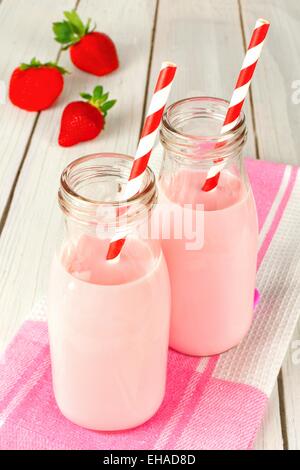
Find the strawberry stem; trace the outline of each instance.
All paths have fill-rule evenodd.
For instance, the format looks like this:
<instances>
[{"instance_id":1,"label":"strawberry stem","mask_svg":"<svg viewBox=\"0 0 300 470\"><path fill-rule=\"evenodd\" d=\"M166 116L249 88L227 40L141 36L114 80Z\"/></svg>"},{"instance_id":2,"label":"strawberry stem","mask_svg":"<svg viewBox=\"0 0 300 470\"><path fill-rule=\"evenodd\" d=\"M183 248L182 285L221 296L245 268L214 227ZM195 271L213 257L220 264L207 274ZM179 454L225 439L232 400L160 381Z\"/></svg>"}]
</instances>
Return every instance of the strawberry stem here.
<instances>
[{"instance_id":1,"label":"strawberry stem","mask_svg":"<svg viewBox=\"0 0 300 470\"><path fill-rule=\"evenodd\" d=\"M115 104L117 100L108 100L109 94L108 92L104 93L103 92L103 87L99 85L94 88L93 93L92 95L87 93L80 93L80 96L86 100L92 105L94 106L106 117L108 110L112 108Z\"/></svg>"}]
</instances>

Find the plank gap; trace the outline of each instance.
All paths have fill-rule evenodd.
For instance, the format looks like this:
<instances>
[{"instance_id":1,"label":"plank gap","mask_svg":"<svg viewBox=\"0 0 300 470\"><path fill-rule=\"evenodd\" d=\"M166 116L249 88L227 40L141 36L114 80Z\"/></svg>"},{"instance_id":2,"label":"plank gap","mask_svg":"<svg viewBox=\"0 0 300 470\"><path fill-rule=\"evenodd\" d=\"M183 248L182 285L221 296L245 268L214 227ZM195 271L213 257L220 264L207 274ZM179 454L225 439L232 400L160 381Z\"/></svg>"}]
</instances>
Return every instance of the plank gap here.
<instances>
[{"instance_id":1,"label":"plank gap","mask_svg":"<svg viewBox=\"0 0 300 470\"><path fill-rule=\"evenodd\" d=\"M278 377L278 388L279 402L279 406L281 425L283 442L283 446L284 450L288 450L289 446L288 442L287 423L285 409L285 396L284 392L283 379L282 370L280 370Z\"/></svg>"},{"instance_id":2,"label":"plank gap","mask_svg":"<svg viewBox=\"0 0 300 470\"><path fill-rule=\"evenodd\" d=\"M40 112L38 112L35 118L25 149L20 163L15 176L14 180L5 205L2 216L0 220L0 237L3 231L10 209L13 200L16 187L23 167L28 153L34 132L35 131L40 114Z\"/></svg>"},{"instance_id":3,"label":"plank gap","mask_svg":"<svg viewBox=\"0 0 300 470\"><path fill-rule=\"evenodd\" d=\"M0 237L2 233L7 219L12 203L19 178L29 151L33 136L35 130L41 114L41 111L37 112L28 140L26 144L22 158L19 165L8 196L3 212L2 216L0 220ZM55 59L56 63L58 63L63 49L60 48L57 53ZM78 6L79 6L80 0L76 0L74 10L77 10ZM1 5L2 0L0 0Z\"/></svg>"},{"instance_id":4,"label":"plank gap","mask_svg":"<svg viewBox=\"0 0 300 470\"><path fill-rule=\"evenodd\" d=\"M138 139L140 137L143 127L145 116L146 114L147 98L149 86L151 73L151 69L154 46L157 21L158 16L159 4L160 0L157 0L156 3L153 22L153 25L151 33L151 40L148 63L146 80L144 98L141 120L141 122L139 135Z\"/></svg>"},{"instance_id":5,"label":"plank gap","mask_svg":"<svg viewBox=\"0 0 300 470\"><path fill-rule=\"evenodd\" d=\"M251 86L249 88L249 101L251 114L251 118L254 136L254 142L256 157L256 159L260 159L260 154L259 149L256 123L254 105L253 96ZM240 23L241 28L243 45L244 50L245 54L247 50L247 43L245 29L244 21L243 17L242 10L241 0L237 0L238 3L238 7Z\"/></svg>"}]
</instances>

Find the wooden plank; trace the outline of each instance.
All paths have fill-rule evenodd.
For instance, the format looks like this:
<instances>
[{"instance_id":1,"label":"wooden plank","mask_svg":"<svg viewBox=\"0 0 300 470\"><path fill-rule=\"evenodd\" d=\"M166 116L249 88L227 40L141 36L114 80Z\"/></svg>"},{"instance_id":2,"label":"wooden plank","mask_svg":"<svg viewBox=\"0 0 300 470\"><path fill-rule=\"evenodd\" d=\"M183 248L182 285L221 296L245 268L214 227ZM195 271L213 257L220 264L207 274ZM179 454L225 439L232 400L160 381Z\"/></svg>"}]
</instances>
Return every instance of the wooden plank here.
<instances>
[{"instance_id":1,"label":"wooden plank","mask_svg":"<svg viewBox=\"0 0 300 470\"><path fill-rule=\"evenodd\" d=\"M51 25L54 20L61 17L63 3L59 0L44 0L42 9L40 0L2 0L0 11L1 37L0 48L1 65L0 78L4 82L7 91L11 72L22 62L30 61L35 56L42 61L55 60L59 47L52 37ZM0 186L0 219L7 201L16 175L22 160L26 146L31 134L37 113L29 113L13 106L7 97L6 103L0 105ZM67 9L73 8L76 0L65 0L63 7Z\"/></svg>"},{"instance_id":2,"label":"wooden plank","mask_svg":"<svg viewBox=\"0 0 300 470\"><path fill-rule=\"evenodd\" d=\"M99 78L75 69L70 62L68 53L64 54L61 63L72 71L72 76L68 77L64 95L57 106L42 113L34 133L25 163L17 186L9 214L2 234L0 246L0 293L0 333L2 341L6 342L14 332L24 317L31 309L35 302L47 289L49 267L59 233L61 214L57 206L57 192L60 173L68 162L82 155L102 151L132 153L135 148L140 128L143 108L156 1L101 0L101 8L97 0L81 0L78 11L85 18L91 17L98 23L99 27L113 38L119 51L121 65L119 70L108 76ZM58 146L57 141L60 118L63 108L68 101L78 99L78 92L91 90L98 83L102 84L119 103L110 111L105 129L99 138L81 145L65 149ZM40 15L45 17L46 13L43 7L39 7ZM6 119L12 119L9 114Z\"/></svg>"},{"instance_id":3,"label":"wooden plank","mask_svg":"<svg viewBox=\"0 0 300 470\"><path fill-rule=\"evenodd\" d=\"M283 450L283 440L281 432L281 421L280 416L279 403L278 388L276 384L272 394L270 398L264 419L260 430L256 438L254 449L257 450Z\"/></svg>"},{"instance_id":4,"label":"wooden plank","mask_svg":"<svg viewBox=\"0 0 300 470\"><path fill-rule=\"evenodd\" d=\"M299 152L300 144L300 104L293 103L293 85L300 77L300 64L299 60L300 40L299 30L300 20L300 2L296 0L287 0L283 2L279 0L266 0L262 2L258 0L242 1L242 14L247 35L249 36L257 18L263 16L271 22L268 38L264 48L260 62L257 68L255 79L252 86L255 116L260 155L262 159L295 164L300 163L300 156Z\"/></svg>"},{"instance_id":5,"label":"wooden plank","mask_svg":"<svg viewBox=\"0 0 300 470\"><path fill-rule=\"evenodd\" d=\"M178 64L178 70L170 96L169 103L186 97L197 96L215 96L230 99L243 58L244 53L239 14L236 0L213 0L205 1L191 0L187 3L180 0L174 0L171 7L169 0L160 0L159 7L151 70L151 75L148 99L153 89L157 72L162 61L169 60ZM245 109L249 131L245 154L256 158L256 155L252 127L252 120L249 100L246 100Z\"/></svg>"},{"instance_id":6,"label":"wooden plank","mask_svg":"<svg viewBox=\"0 0 300 470\"><path fill-rule=\"evenodd\" d=\"M282 367L283 393L285 408L285 417L286 431L288 446L289 450L300 450L300 323L299 321Z\"/></svg>"},{"instance_id":7,"label":"wooden plank","mask_svg":"<svg viewBox=\"0 0 300 470\"><path fill-rule=\"evenodd\" d=\"M189 96L203 95L230 98L236 78L240 68L244 53L242 33L238 5L236 1L227 0L223 1L213 0L202 2L195 0L189 0L188 4L179 0L172 1L172 8L168 0L160 0L154 45L148 101L155 82L155 78L160 62L164 60L171 60L178 64L177 76L173 86L169 102ZM256 448L270 448L274 445L282 449L282 440L279 415L279 406L277 385L256 444ZM251 111L248 97L245 108L249 133L245 154L257 157L256 153Z\"/></svg>"},{"instance_id":8,"label":"wooden plank","mask_svg":"<svg viewBox=\"0 0 300 470\"><path fill-rule=\"evenodd\" d=\"M300 69L299 57L300 43L299 29L300 21L300 2L296 0L287 0L283 2L279 0L267 0L263 2L256 0L247 1L241 0L242 15L248 35L257 18L263 16L271 22L270 33L252 86L255 118L257 130L259 154L262 159L294 164L300 164L300 156L299 152L300 144L300 104L296 94L297 88L299 89ZM283 431L287 439L287 445L289 449L300 449L300 388L299 365L294 365L293 360L294 351L292 347L295 341L300 340L300 323L297 328L282 369L282 386L284 409L285 407L283 421L287 428Z\"/></svg>"}]
</instances>

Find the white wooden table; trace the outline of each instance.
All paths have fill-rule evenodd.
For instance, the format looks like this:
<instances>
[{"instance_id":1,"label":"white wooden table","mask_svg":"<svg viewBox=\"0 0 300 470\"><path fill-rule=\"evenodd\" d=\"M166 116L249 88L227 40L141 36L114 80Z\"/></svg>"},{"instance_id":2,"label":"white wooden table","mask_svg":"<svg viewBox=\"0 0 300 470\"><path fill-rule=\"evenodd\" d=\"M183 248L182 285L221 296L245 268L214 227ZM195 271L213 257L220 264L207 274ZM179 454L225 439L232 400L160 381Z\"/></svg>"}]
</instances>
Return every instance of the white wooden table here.
<instances>
[{"instance_id":1,"label":"white wooden table","mask_svg":"<svg viewBox=\"0 0 300 470\"><path fill-rule=\"evenodd\" d=\"M161 60L173 60L180 66L169 102L188 96L207 95L229 98L241 63L245 46L257 17L265 17L271 21L270 33L254 81L251 94L245 107L249 131L247 152L251 157L295 164L300 163L300 104L293 103L292 95L300 81L300 0L31 0L0 0L0 79L8 84L11 70L22 61L28 61L34 56L46 61L56 59L59 48L52 38L51 22L62 18L62 11L76 7L84 19L91 17L97 22L99 29L109 34L116 42L120 57L121 66L118 72L100 79L74 69L67 53L61 55L60 64L72 71L72 76L66 76L64 93L54 107L41 113L26 113L8 103L0 105L0 343L2 350L33 305L46 291L49 264L60 220L56 199L59 175L66 164L78 156L99 151L115 151L132 154L136 146L145 109ZM300 366L293 365L290 347L278 379L256 445L256 449L300 449ZM108 119L105 131L99 139L67 149L60 148L57 143L60 116L65 103L78 97L80 91L90 90L100 82L118 102ZM293 339L300 339L300 324Z\"/></svg>"}]
</instances>

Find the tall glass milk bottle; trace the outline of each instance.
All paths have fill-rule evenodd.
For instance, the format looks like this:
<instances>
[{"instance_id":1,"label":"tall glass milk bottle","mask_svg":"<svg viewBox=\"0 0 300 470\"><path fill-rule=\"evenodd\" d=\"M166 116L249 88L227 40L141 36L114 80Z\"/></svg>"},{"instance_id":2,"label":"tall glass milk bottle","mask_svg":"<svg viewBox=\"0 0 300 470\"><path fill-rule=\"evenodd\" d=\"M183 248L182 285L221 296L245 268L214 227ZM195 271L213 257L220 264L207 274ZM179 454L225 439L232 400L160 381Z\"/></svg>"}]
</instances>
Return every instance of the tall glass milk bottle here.
<instances>
[{"instance_id":1,"label":"tall glass milk bottle","mask_svg":"<svg viewBox=\"0 0 300 470\"><path fill-rule=\"evenodd\" d=\"M132 163L132 158L117 154L98 154L80 158L68 165L62 174L58 197L60 207L64 215L65 233L53 260L50 283L48 320L54 392L57 403L62 413L74 423L95 430L120 430L134 427L148 420L159 408L165 391L170 309L170 290L168 272L159 241L146 237L144 228L149 222L158 196L154 176L150 168L146 170L140 193L125 202L123 196ZM106 256L110 239L117 229L126 234L126 240L119 258L113 261L107 261Z\"/></svg>"},{"instance_id":2,"label":"tall glass milk bottle","mask_svg":"<svg viewBox=\"0 0 300 470\"><path fill-rule=\"evenodd\" d=\"M171 105L165 113L161 133L161 141L164 148L164 155L159 184L163 227L162 244L170 275L172 297L170 346L180 352L192 355L211 355L225 351L239 344L249 329L253 315L253 301L257 260L258 230L256 207L245 169L242 152L246 137L245 115L241 115L234 129L221 136L220 132L228 105L226 101L217 98L197 97L182 100ZM220 175L217 186L209 191L202 190L210 168L217 168Z\"/></svg>"}]
</instances>

